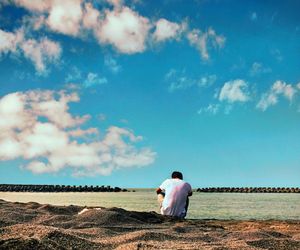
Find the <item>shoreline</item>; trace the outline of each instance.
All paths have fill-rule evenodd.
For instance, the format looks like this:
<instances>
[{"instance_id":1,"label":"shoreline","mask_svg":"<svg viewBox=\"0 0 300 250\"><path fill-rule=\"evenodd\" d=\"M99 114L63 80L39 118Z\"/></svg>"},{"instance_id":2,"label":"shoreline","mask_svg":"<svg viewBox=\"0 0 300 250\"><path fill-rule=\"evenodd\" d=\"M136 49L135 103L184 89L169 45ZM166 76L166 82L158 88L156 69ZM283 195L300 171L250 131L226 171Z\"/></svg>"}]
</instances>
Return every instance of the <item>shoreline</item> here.
<instances>
[{"instance_id":1,"label":"shoreline","mask_svg":"<svg viewBox=\"0 0 300 250\"><path fill-rule=\"evenodd\" d=\"M110 249L220 249L300 249L300 220L226 220L204 219L192 219L180 220L159 215L155 212L143 212L129 211L119 208L90 207L86 209L82 206L58 206L33 202L23 203L0 200L0 249Z\"/></svg>"}]
</instances>

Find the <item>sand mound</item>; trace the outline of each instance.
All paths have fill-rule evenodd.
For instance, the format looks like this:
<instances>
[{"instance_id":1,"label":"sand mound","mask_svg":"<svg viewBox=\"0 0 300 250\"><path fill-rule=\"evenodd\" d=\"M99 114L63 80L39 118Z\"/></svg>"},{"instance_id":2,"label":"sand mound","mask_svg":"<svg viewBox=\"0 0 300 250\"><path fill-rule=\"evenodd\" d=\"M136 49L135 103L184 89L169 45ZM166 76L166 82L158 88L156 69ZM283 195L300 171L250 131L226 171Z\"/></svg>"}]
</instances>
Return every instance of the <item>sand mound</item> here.
<instances>
[{"instance_id":1,"label":"sand mound","mask_svg":"<svg viewBox=\"0 0 300 250\"><path fill-rule=\"evenodd\" d=\"M263 249L267 249L272 250L270 249L285 250L299 250L300 248L300 242L296 242L291 240L286 240L268 239L259 239L261 240L252 241L248 241L247 244L251 246L257 247Z\"/></svg>"},{"instance_id":2,"label":"sand mound","mask_svg":"<svg viewBox=\"0 0 300 250\"><path fill-rule=\"evenodd\" d=\"M300 249L300 221L232 221L202 220L180 220L162 216L154 212L141 212L129 211L119 208L87 208L76 206L65 206L43 205L34 202L26 203L13 203L0 200L0 249L77 249L187 249L282 249L289 250ZM84 212L80 213L84 208Z\"/></svg>"},{"instance_id":3,"label":"sand mound","mask_svg":"<svg viewBox=\"0 0 300 250\"><path fill-rule=\"evenodd\" d=\"M47 204L46 205L42 205L35 207L37 209L43 212L47 212L55 214L69 215L73 215L79 212L82 208L78 206L72 206L74 205L66 206L55 206Z\"/></svg>"},{"instance_id":4,"label":"sand mound","mask_svg":"<svg viewBox=\"0 0 300 250\"><path fill-rule=\"evenodd\" d=\"M99 226L105 225L109 226L124 224L135 224L156 223L161 223L166 220L166 218L154 212L147 213L145 212L141 212L127 211L123 209L119 208L107 208L95 209L91 208L82 214L78 214L74 220L74 223L78 223L89 222Z\"/></svg>"}]
</instances>

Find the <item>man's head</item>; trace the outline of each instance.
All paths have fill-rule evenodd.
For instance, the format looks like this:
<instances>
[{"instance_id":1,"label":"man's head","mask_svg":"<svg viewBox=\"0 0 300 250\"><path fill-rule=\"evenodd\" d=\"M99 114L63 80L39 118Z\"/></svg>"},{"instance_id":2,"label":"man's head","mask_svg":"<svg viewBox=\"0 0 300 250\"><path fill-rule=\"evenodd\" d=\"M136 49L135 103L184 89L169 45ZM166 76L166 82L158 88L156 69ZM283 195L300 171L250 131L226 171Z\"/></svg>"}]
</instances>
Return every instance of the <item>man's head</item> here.
<instances>
[{"instance_id":1,"label":"man's head","mask_svg":"<svg viewBox=\"0 0 300 250\"><path fill-rule=\"evenodd\" d=\"M174 171L171 176L174 180L175 179L177 178L183 180L183 176L181 172L175 171Z\"/></svg>"}]
</instances>

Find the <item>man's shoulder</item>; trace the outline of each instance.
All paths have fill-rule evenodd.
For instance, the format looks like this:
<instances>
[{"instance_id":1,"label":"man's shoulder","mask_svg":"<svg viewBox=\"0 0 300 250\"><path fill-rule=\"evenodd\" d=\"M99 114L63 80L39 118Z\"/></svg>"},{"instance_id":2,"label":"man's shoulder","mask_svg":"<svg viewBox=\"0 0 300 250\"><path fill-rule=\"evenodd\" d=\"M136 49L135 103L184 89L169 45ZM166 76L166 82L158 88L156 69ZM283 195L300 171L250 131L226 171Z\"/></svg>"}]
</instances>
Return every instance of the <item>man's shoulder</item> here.
<instances>
[{"instance_id":1,"label":"man's shoulder","mask_svg":"<svg viewBox=\"0 0 300 250\"><path fill-rule=\"evenodd\" d=\"M164 180L160 186L165 186L169 184L170 182L171 184L172 179L168 179Z\"/></svg>"},{"instance_id":2,"label":"man's shoulder","mask_svg":"<svg viewBox=\"0 0 300 250\"><path fill-rule=\"evenodd\" d=\"M190 188L191 189L192 188L190 184L190 183L184 181L184 185Z\"/></svg>"}]
</instances>

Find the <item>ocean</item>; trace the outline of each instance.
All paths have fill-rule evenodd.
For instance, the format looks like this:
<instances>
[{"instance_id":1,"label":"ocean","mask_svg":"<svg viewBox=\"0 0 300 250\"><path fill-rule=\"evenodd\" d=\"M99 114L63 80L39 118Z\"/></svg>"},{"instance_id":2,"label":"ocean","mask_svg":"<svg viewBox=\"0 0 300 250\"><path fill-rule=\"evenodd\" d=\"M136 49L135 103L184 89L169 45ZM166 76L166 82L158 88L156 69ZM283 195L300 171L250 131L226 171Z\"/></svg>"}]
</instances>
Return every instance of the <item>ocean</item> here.
<instances>
[{"instance_id":1,"label":"ocean","mask_svg":"<svg viewBox=\"0 0 300 250\"><path fill-rule=\"evenodd\" d=\"M300 194L288 193L201 193L195 192L190 199L190 204L187 219L227 219L244 220L248 219L267 220L271 219L282 220L300 220ZM159 212L156 196L154 189L139 189L135 192L104 193L58 193L0 192L0 199L16 202L25 202L34 201L42 204L65 205L71 205L107 207L118 207L129 210L142 211L152 211Z\"/></svg>"}]
</instances>

